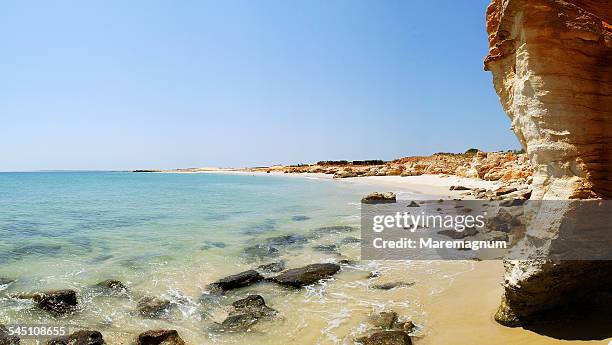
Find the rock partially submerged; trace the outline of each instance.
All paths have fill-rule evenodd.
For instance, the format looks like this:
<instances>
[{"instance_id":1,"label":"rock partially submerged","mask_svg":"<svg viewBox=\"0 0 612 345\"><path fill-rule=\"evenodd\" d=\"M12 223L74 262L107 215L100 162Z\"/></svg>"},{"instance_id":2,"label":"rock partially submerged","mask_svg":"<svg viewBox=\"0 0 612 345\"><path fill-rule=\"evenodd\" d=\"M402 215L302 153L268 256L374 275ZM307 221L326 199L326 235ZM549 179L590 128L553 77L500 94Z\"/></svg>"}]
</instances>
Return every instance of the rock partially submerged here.
<instances>
[{"instance_id":1,"label":"rock partially submerged","mask_svg":"<svg viewBox=\"0 0 612 345\"><path fill-rule=\"evenodd\" d=\"M282 235L269 238L265 239L266 245L273 246L282 246L295 245L304 244L308 242L308 240L305 236L297 234L288 234L286 235Z\"/></svg>"},{"instance_id":2,"label":"rock partially submerged","mask_svg":"<svg viewBox=\"0 0 612 345\"><path fill-rule=\"evenodd\" d=\"M314 229L311 233L311 237L318 238L324 235L331 235L354 232L358 229L356 228L351 226L343 225L339 225L337 226L327 226Z\"/></svg>"},{"instance_id":3,"label":"rock partially submerged","mask_svg":"<svg viewBox=\"0 0 612 345\"><path fill-rule=\"evenodd\" d=\"M276 273L280 272L284 270L286 265L284 261L277 261L279 262L274 262L266 264L259 265L257 268L262 271Z\"/></svg>"},{"instance_id":4,"label":"rock partially submerged","mask_svg":"<svg viewBox=\"0 0 612 345\"><path fill-rule=\"evenodd\" d=\"M230 312L230 314L220 325L224 331L245 331L251 329L249 328L262 319L270 319L277 315L277 311L267 306L262 296L258 295L250 295L247 297L232 303L234 310Z\"/></svg>"},{"instance_id":5,"label":"rock partially submerged","mask_svg":"<svg viewBox=\"0 0 612 345\"><path fill-rule=\"evenodd\" d=\"M391 203L395 203L396 201L396 195L392 192L381 193L377 192L373 192L364 196L361 200L361 203L370 204Z\"/></svg>"},{"instance_id":6,"label":"rock partially submerged","mask_svg":"<svg viewBox=\"0 0 612 345\"><path fill-rule=\"evenodd\" d=\"M137 345L184 345L185 343L181 338L176 330L150 330L139 334L137 341Z\"/></svg>"},{"instance_id":7,"label":"rock partially submerged","mask_svg":"<svg viewBox=\"0 0 612 345\"><path fill-rule=\"evenodd\" d=\"M89 330L81 330L64 337L51 339L45 344L50 345L104 345L106 344L101 333L99 331Z\"/></svg>"},{"instance_id":8,"label":"rock partially submerged","mask_svg":"<svg viewBox=\"0 0 612 345\"><path fill-rule=\"evenodd\" d=\"M163 298L157 297L146 296L139 300L137 304L137 308L139 313L143 316L152 318L159 316L164 313L167 312L172 303L168 300Z\"/></svg>"},{"instance_id":9,"label":"rock partially submerged","mask_svg":"<svg viewBox=\"0 0 612 345\"><path fill-rule=\"evenodd\" d=\"M334 244L320 244L312 246L312 249L317 252L330 253L337 253L338 249L338 247Z\"/></svg>"},{"instance_id":10,"label":"rock partially submerged","mask_svg":"<svg viewBox=\"0 0 612 345\"><path fill-rule=\"evenodd\" d=\"M265 278L255 270L249 270L243 272L225 277L219 280L208 285L208 290L212 292L224 292L239 288L245 287L251 285L260 281Z\"/></svg>"},{"instance_id":11,"label":"rock partially submerged","mask_svg":"<svg viewBox=\"0 0 612 345\"><path fill-rule=\"evenodd\" d=\"M0 277L0 286L8 285L14 282L14 279L4 278L6 277Z\"/></svg>"},{"instance_id":12,"label":"rock partially submerged","mask_svg":"<svg viewBox=\"0 0 612 345\"><path fill-rule=\"evenodd\" d=\"M393 328L396 323L398 319L397 313L393 311L388 311L384 312L376 313L369 316L369 322L375 327L385 329L389 329Z\"/></svg>"},{"instance_id":13,"label":"rock partially submerged","mask_svg":"<svg viewBox=\"0 0 612 345\"><path fill-rule=\"evenodd\" d=\"M61 315L74 310L78 303L77 295L76 291L68 289L64 289L62 290L54 290L39 292L12 295L11 297L21 299L30 299L34 301L39 309L49 312L55 315Z\"/></svg>"},{"instance_id":14,"label":"rock partially submerged","mask_svg":"<svg viewBox=\"0 0 612 345\"><path fill-rule=\"evenodd\" d=\"M114 295L123 295L127 294L128 291L127 286L124 285L121 281L112 279L108 279L98 283L94 286L99 289L100 289L105 292Z\"/></svg>"},{"instance_id":15,"label":"rock partially submerged","mask_svg":"<svg viewBox=\"0 0 612 345\"><path fill-rule=\"evenodd\" d=\"M9 335L9 331L4 325L0 324L0 345L19 345L20 341L19 337Z\"/></svg>"},{"instance_id":16,"label":"rock partially submerged","mask_svg":"<svg viewBox=\"0 0 612 345\"><path fill-rule=\"evenodd\" d=\"M408 333L401 331L394 330L392 331L385 331L377 332L371 335L366 337L362 337L355 340L357 342L364 345L411 345L412 343L411 339Z\"/></svg>"},{"instance_id":17,"label":"rock partially submerged","mask_svg":"<svg viewBox=\"0 0 612 345\"><path fill-rule=\"evenodd\" d=\"M275 277L268 279L281 285L299 288L303 286L312 284L319 281L319 280L329 278L339 271L341 267L339 265L331 263L320 263L308 265L300 268L291 269L287 270Z\"/></svg>"},{"instance_id":18,"label":"rock partially submerged","mask_svg":"<svg viewBox=\"0 0 612 345\"><path fill-rule=\"evenodd\" d=\"M374 284L369 287L373 289L385 290L389 290L400 287L409 287L415 284L412 282L395 281L393 282L384 283L378 284Z\"/></svg>"},{"instance_id":19,"label":"rock partially submerged","mask_svg":"<svg viewBox=\"0 0 612 345\"><path fill-rule=\"evenodd\" d=\"M243 252L245 257L252 259L261 259L271 257L276 257L279 255L279 251L277 248L267 244L260 244L251 246L245 248Z\"/></svg>"}]
</instances>

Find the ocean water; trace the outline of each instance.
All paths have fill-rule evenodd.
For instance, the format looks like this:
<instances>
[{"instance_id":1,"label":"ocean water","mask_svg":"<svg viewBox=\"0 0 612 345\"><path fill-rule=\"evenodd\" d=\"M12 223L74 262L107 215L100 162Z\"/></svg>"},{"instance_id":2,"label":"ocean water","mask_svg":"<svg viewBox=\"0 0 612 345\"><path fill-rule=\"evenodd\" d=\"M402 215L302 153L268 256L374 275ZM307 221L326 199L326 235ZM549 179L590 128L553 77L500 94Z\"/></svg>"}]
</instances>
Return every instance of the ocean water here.
<instances>
[{"instance_id":1,"label":"ocean water","mask_svg":"<svg viewBox=\"0 0 612 345\"><path fill-rule=\"evenodd\" d=\"M85 328L100 330L109 344L132 344L138 333L155 328L177 329L186 342L193 344L279 344L283 343L320 344L353 344L352 339L367 329L367 314L392 307L402 315L426 324L426 313L420 307L421 296L444 288L451 278L445 270L432 264L399 262L389 263L359 261L359 244L341 242L344 237L359 237L359 200L362 195L376 189L370 186L337 182L329 179L243 174L173 174L110 172L38 172L34 173L0 173L0 277L16 280L11 284L0 286L0 324L52 324L67 325L73 330ZM287 289L268 283L258 284L215 299L206 294L206 285L224 276L253 268L260 264L281 260L290 268L316 262L336 262L342 259L354 260L355 264L346 267L331 280L300 290ZM228 333L214 327L226 317L231 302L250 293L261 293L269 306L279 311L278 319L260 322L249 332ZM9 294L57 288L73 288L79 293L79 308L73 313L58 318L39 310L30 301L11 298ZM308 243L280 247L277 257L254 257L245 253L245 248L263 242L267 238L285 234L298 234L308 238ZM424 280L420 288L372 292L368 275L372 270L383 273L380 279L404 278L413 281ZM168 313L157 318L142 317L136 311L137 300L145 296L159 296L170 300L172 305ZM129 287L128 296L107 296L91 286L105 279L119 279ZM351 232L313 236L319 227L354 226ZM333 252L316 251L314 245L335 244L338 249Z\"/></svg>"}]
</instances>

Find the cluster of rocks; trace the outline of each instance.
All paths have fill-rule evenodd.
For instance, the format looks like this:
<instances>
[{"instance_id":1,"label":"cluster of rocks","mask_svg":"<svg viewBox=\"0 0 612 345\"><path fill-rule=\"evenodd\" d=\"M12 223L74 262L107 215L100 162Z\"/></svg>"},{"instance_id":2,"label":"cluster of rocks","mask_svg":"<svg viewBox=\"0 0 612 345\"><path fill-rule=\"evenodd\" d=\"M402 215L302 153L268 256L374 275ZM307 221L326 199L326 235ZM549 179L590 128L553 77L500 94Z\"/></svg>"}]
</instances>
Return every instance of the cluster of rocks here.
<instances>
[{"instance_id":1,"label":"cluster of rocks","mask_svg":"<svg viewBox=\"0 0 612 345\"><path fill-rule=\"evenodd\" d=\"M8 294L9 298L32 300L38 308L49 313L54 316L62 316L78 309L78 296L76 291L71 289L62 289L58 290L40 291L29 293ZM106 344L101 333L94 330L79 330L67 336L54 338L47 341L46 345L101 345ZM185 345L176 330L150 330L139 335L137 341L137 345ZM168 310L171 305L170 301L162 298L145 296L139 300L136 307L139 314L145 317L156 317ZM104 295L113 296L128 296L128 288L120 280L109 279L96 284L91 287ZM10 336L5 326L0 325L0 345L16 345L21 343L18 336ZM3 278L2 282L11 284L12 280Z\"/></svg>"},{"instance_id":2,"label":"cluster of rocks","mask_svg":"<svg viewBox=\"0 0 612 345\"><path fill-rule=\"evenodd\" d=\"M450 187L449 190L454 191L466 191L462 194L465 196L472 196L476 199L495 200L527 200L531 197L532 189L529 184L517 182L512 182L493 189L479 188L470 188L459 185ZM527 182L531 182L529 178Z\"/></svg>"}]
</instances>

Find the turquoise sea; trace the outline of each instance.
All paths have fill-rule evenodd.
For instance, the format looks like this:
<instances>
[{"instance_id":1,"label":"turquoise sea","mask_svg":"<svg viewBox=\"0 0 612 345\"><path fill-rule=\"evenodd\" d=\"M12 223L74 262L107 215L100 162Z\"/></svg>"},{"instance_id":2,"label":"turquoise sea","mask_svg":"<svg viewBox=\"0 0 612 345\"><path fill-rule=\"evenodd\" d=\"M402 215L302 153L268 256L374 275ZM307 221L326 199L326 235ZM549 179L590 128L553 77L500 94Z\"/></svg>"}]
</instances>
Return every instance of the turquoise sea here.
<instances>
[{"instance_id":1,"label":"turquoise sea","mask_svg":"<svg viewBox=\"0 0 612 345\"><path fill-rule=\"evenodd\" d=\"M154 328L176 328L183 338L193 344L281 344L292 338L304 344L352 344L352 337L362 331L364 320L371 311L391 305L397 310L404 309L418 319L419 309L407 296L406 291L383 292L374 297L368 287L368 276L373 271L392 273L393 269L409 272L402 264L385 267L375 262L359 262L359 243L342 240L348 237L359 238L359 200L363 194L376 190L372 186L339 182L332 179L258 174L188 174L109 172L24 172L0 174L0 277L14 282L0 286L0 324L67 324L74 329L91 328L101 331L109 344L131 344L138 333ZM317 262L338 262L342 258L356 262L330 281L306 289L293 291L269 284L259 284L212 301L206 298L206 285L222 277L256 267L261 264L281 260L290 268ZM267 304L283 315L277 321L259 324L254 332L230 334L214 331L214 325L227 317L227 305L249 293L263 294ZM10 298L10 294L62 288L75 289L79 296L79 308L73 313L58 318L37 309L31 301ZM251 255L245 248L265 242L267 238L287 234L298 235L308 239L305 243L278 246L278 252L270 256ZM172 306L168 314L158 318L145 318L136 312L137 301L144 296L162 297L171 301ZM104 279L120 279L129 289L128 296L108 296L91 287ZM322 227L352 226L348 232L318 232ZM435 268L427 267L430 281L436 281ZM321 245L336 245L332 251L316 249Z\"/></svg>"}]
</instances>

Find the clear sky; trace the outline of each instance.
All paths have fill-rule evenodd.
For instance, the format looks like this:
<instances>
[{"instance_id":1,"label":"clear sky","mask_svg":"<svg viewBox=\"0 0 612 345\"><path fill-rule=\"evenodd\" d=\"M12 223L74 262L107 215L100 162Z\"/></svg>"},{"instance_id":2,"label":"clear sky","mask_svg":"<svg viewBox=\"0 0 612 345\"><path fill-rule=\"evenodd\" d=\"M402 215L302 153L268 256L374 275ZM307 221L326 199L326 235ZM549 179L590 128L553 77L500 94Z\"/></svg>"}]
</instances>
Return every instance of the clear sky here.
<instances>
[{"instance_id":1,"label":"clear sky","mask_svg":"<svg viewBox=\"0 0 612 345\"><path fill-rule=\"evenodd\" d=\"M386 159L445 151L461 152L472 147L488 150L515 149L520 148L492 86L490 73L484 72L481 63L488 49L484 14L488 1L329 0L127 1L3 1L0 12L0 170L170 168L204 166L244 166L308 162L331 159Z\"/></svg>"}]
</instances>

